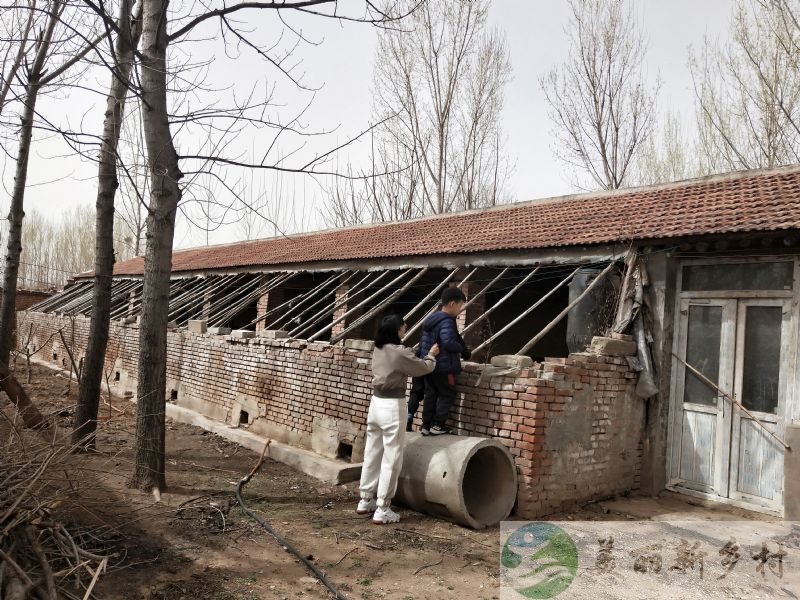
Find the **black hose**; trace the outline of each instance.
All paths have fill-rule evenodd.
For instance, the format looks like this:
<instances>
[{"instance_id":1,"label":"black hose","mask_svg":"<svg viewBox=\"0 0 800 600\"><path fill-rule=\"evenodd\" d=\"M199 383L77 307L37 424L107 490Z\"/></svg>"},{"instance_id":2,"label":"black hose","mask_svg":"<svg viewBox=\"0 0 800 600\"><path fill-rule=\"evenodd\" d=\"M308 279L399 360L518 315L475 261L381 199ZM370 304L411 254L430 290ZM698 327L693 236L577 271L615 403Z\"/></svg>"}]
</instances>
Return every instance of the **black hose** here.
<instances>
[{"instance_id":1,"label":"black hose","mask_svg":"<svg viewBox=\"0 0 800 600\"><path fill-rule=\"evenodd\" d=\"M310 560L288 541L275 531L270 524L266 520L252 512L246 505L241 495L243 489L260 467L263 462L269 442L265 447L260 459L255 468L238 482L235 493L237 501L245 513L257 522L286 550L290 552L300 560L316 577L320 581L333 593L336 600L347 600L346 596L342 594Z\"/></svg>"}]
</instances>

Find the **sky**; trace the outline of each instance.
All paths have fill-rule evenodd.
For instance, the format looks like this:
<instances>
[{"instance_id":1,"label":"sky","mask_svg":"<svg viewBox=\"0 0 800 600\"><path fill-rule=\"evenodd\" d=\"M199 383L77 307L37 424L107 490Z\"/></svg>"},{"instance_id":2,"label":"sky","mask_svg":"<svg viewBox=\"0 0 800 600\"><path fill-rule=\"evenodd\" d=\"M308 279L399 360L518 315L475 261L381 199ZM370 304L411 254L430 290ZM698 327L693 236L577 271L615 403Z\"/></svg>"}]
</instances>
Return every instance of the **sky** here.
<instances>
[{"instance_id":1,"label":"sky","mask_svg":"<svg viewBox=\"0 0 800 600\"><path fill-rule=\"evenodd\" d=\"M570 12L565 0L493 0L488 23L506 35L514 77L506 87L502 121L507 140L503 148L514 168L507 185L509 197L515 202L576 192L569 169L553 155L552 128L538 78L566 58L569 48L565 30ZM308 139L299 156L326 151L366 128L370 119L373 55L377 34L374 28L361 24L343 24L315 19L297 23L317 44L299 48L296 55L303 60L298 69L309 87L320 88L313 94L299 91L273 73L265 72L262 62L244 52L234 57L217 54L209 68L210 81L221 90L230 85L239 93L261 83L274 87L281 119L312 101L302 120L309 130L328 130L328 135ZM726 35L732 0L635 0L635 9L649 43L645 64L648 79L660 78L659 112L668 110L691 116L694 110L694 94L687 62L689 46L699 47L705 34L718 39ZM78 203L93 204L96 192L96 165L80 159L58 140L40 135L32 153L25 209L35 209L55 219ZM283 232L323 228L320 185L309 177L281 177L266 187L283 200L273 214ZM57 115L73 126L100 127L105 102L98 96L74 95L46 97L39 105L43 113ZM234 241L245 236L241 225L231 225L205 235L191 229L184 221L178 224L175 247ZM257 131L236 142L243 148L258 149L270 143L270 138ZM366 154L367 143L358 144L339 155L340 164ZM105 72L88 72L86 86L103 90L108 78ZM10 190L12 171L7 162L2 175L6 190ZM281 154L298 144L290 140L276 150ZM278 32L270 23L264 27L265 39ZM264 184L254 183L250 187L261 189ZM265 228L263 236L275 233Z\"/></svg>"}]
</instances>

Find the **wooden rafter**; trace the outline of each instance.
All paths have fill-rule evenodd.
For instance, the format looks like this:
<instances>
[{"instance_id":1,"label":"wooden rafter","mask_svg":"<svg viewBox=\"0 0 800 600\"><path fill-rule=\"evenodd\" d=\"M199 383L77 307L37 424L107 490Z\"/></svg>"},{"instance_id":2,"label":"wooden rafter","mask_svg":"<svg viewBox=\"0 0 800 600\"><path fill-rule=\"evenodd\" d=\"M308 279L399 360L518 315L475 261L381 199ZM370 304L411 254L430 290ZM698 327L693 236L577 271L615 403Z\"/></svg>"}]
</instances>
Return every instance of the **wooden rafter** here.
<instances>
[{"instance_id":1,"label":"wooden rafter","mask_svg":"<svg viewBox=\"0 0 800 600\"><path fill-rule=\"evenodd\" d=\"M355 320L341 332L330 339L332 344L344 338L345 335L357 327L366 322L409 289L412 285L428 271L428 267L424 267L399 289L394 291L377 305Z\"/></svg>"},{"instance_id":2,"label":"wooden rafter","mask_svg":"<svg viewBox=\"0 0 800 600\"><path fill-rule=\"evenodd\" d=\"M578 267L573 271L550 291L506 325L480 344L480 345L473 349L473 353L477 353L505 333L525 317L538 307L559 289L571 281L575 274L582 268Z\"/></svg>"}]
</instances>

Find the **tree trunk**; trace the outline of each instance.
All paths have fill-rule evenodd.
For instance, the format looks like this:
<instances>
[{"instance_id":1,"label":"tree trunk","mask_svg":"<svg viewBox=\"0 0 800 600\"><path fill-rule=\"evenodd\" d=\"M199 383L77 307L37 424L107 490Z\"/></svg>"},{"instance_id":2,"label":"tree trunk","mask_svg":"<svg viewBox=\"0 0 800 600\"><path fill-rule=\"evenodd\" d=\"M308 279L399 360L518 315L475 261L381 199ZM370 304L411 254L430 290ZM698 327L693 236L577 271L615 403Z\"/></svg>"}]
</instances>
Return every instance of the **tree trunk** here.
<instances>
[{"instance_id":1,"label":"tree trunk","mask_svg":"<svg viewBox=\"0 0 800 600\"><path fill-rule=\"evenodd\" d=\"M123 0L120 5L118 20L120 31L115 42L117 61L111 81L104 120L98 171L98 189L96 203L96 226L94 284L90 329L84 367L81 373L77 406L72 439L74 445L90 449L95 449L95 435L109 329L114 258L114 242L113 238L115 194L119 184L117 177L117 150L127 94L134 60L134 51L138 43L141 30L141 13L131 27L131 0Z\"/></svg>"},{"instance_id":2,"label":"tree trunk","mask_svg":"<svg viewBox=\"0 0 800 600\"><path fill-rule=\"evenodd\" d=\"M7 250L3 280L2 301L0 308L0 362L8 364L13 337L16 313L16 298L20 256L22 249L22 227L24 215L23 206L27 175L27 169L33 129L35 105L38 93L38 76L35 81L32 74L26 90L25 103L22 119L20 138L13 189L8 219L9 224Z\"/></svg>"},{"instance_id":3,"label":"tree trunk","mask_svg":"<svg viewBox=\"0 0 800 600\"><path fill-rule=\"evenodd\" d=\"M15 405L26 427L31 428L37 428L47 426L43 416L32 402L24 389L10 372L8 367L5 362L0 362L0 387L8 396Z\"/></svg>"},{"instance_id":4,"label":"tree trunk","mask_svg":"<svg viewBox=\"0 0 800 600\"><path fill-rule=\"evenodd\" d=\"M56 1L51 4L51 12L46 28L37 44L35 58L30 68L25 89L25 103L21 121L20 138L13 190L8 217L9 225L7 251L3 281L2 300L0 304L0 360L4 365L8 365L15 326L17 282L22 244L22 224L24 216L24 197L26 184L28 163L35 115L35 106L38 96L43 71L56 25L63 7L62 2Z\"/></svg>"},{"instance_id":5,"label":"tree trunk","mask_svg":"<svg viewBox=\"0 0 800 600\"><path fill-rule=\"evenodd\" d=\"M128 486L148 491L165 489L165 420L166 352L169 292L172 250L176 212L181 193L178 182L182 176L168 123L166 84L167 80L166 50L167 44L168 0L145 0L143 27L142 89L144 108L144 131L151 177L150 205L147 220L146 246L142 296L137 395L137 418L134 472Z\"/></svg>"}]
</instances>

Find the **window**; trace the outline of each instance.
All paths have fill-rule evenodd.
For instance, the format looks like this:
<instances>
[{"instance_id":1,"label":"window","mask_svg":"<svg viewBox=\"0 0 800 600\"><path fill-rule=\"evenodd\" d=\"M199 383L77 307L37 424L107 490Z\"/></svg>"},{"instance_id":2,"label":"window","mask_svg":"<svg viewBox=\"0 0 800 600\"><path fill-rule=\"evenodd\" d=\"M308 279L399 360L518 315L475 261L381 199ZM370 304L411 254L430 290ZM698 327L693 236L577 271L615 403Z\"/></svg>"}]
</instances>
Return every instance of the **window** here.
<instances>
[{"instance_id":1,"label":"window","mask_svg":"<svg viewBox=\"0 0 800 600\"><path fill-rule=\"evenodd\" d=\"M682 291L760 290L791 290L793 283L793 264L790 260L782 262L760 262L706 265L688 265L683 267Z\"/></svg>"}]
</instances>

